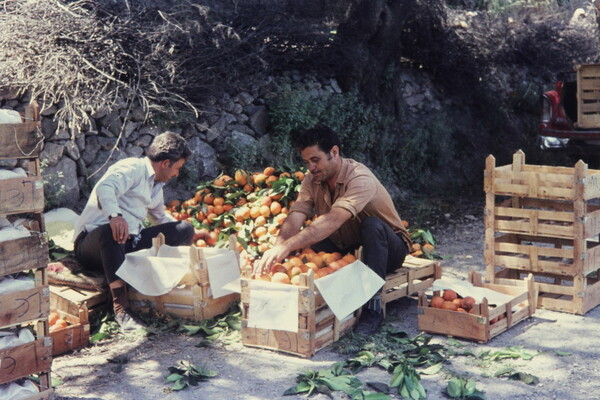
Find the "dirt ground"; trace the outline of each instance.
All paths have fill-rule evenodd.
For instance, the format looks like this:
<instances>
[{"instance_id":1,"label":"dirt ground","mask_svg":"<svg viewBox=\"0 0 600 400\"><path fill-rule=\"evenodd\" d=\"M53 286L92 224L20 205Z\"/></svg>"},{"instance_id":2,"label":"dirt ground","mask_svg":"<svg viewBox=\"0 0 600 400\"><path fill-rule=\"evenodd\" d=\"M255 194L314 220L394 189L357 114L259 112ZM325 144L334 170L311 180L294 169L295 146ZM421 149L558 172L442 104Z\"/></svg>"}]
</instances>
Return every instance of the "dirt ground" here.
<instances>
[{"instance_id":1,"label":"dirt ground","mask_svg":"<svg viewBox=\"0 0 600 400\"><path fill-rule=\"evenodd\" d=\"M218 344L212 347L197 347L200 337L175 334L160 334L148 337L123 337L106 341L54 359L52 372L65 383L56 388L57 399L66 400L87 399L118 400L141 399L259 400L305 398L304 394L283 397L284 390L295 385L295 376L308 369L324 369L349 357L334 352L330 345L308 360L271 351L246 347L240 343ZM421 377L429 399L445 399L444 390L452 374L476 380L478 389L483 391L488 400L521 399L592 399L600 397L600 306L583 316L541 310L484 345L460 339L461 351L469 350L477 355L486 350L501 350L514 346L521 346L535 355L531 360L515 359L485 362L475 357L452 356L438 374ZM483 272L483 200L477 199L471 202L449 202L418 209L420 222L429 227L438 241L438 251L443 257L443 275L465 279L470 270ZM168 367L176 364L177 360L186 360L219 372L216 377L179 392L170 392L165 381ZM388 306L387 324L414 336L419 333L417 325L417 302L415 298L404 298ZM492 376L495 372L507 366L539 377L539 384L529 386L521 381ZM373 381L389 383L390 374L373 366L356 375L364 382ZM454 342L443 336L434 335L434 342L450 345ZM118 364L108 362L120 356L126 358L128 363ZM333 399L349 399L347 395L334 391ZM329 398L321 393L311 398L322 400Z\"/></svg>"}]
</instances>

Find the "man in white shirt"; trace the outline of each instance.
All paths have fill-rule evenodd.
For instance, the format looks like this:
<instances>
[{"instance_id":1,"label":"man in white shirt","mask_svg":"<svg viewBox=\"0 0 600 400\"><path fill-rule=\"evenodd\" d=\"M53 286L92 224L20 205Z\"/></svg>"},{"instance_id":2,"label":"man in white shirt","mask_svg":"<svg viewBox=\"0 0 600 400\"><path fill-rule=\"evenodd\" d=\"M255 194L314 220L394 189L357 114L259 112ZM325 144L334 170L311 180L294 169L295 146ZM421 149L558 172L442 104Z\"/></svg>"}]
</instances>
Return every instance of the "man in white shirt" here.
<instances>
[{"instance_id":1,"label":"man in white shirt","mask_svg":"<svg viewBox=\"0 0 600 400\"><path fill-rule=\"evenodd\" d=\"M165 132L154 139L143 158L129 158L121 160L112 165L95 186L85 207L77 222L74 235L75 255L84 268L103 272L108 282L113 300L115 319L124 330L131 330L143 328L141 322L134 316L129 307L125 282L116 276L116 272L123 262L127 253L152 247L152 239L162 232L165 236L166 242L169 246L191 245L194 235L194 227L187 222L177 221L164 210L163 186L170 178L178 176L180 170L191 153L185 141L180 135L170 132ZM143 229L143 221L148 216L153 226Z\"/></svg>"}]
</instances>

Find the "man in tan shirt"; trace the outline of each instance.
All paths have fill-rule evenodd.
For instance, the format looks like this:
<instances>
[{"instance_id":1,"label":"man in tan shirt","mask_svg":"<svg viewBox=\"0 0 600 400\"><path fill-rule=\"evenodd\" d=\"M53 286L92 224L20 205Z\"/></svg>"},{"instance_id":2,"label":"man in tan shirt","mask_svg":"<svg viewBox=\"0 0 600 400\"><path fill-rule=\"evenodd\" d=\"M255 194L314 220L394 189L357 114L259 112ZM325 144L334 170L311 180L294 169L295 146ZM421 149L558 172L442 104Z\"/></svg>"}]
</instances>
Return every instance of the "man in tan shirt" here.
<instances>
[{"instance_id":1,"label":"man in tan shirt","mask_svg":"<svg viewBox=\"0 0 600 400\"><path fill-rule=\"evenodd\" d=\"M363 262L376 273L383 278L402 264L411 244L408 234L388 192L371 171L364 165L351 159L341 158L339 138L329 127L318 125L310 129L294 134L294 145L299 151L309 171L302 183L299 195L281 229L275 246L266 252L255 267L255 274L269 272L275 263L280 262L293 251L311 247L316 251L348 253L363 245ZM358 331L367 334L375 332L381 324L383 317L381 305L381 295L377 294L368 302L359 322ZM315 215L319 216L310 225L301 230L305 221Z\"/></svg>"}]
</instances>

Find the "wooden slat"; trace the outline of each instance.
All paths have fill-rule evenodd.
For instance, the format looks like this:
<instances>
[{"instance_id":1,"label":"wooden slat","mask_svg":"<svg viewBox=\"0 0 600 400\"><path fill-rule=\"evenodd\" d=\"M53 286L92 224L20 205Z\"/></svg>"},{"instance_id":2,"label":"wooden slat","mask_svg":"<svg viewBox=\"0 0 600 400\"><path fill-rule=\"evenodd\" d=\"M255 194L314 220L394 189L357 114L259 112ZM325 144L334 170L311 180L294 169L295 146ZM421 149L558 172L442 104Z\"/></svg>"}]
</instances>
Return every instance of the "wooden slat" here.
<instances>
[{"instance_id":1,"label":"wooden slat","mask_svg":"<svg viewBox=\"0 0 600 400\"><path fill-rule=\"evenodd\" d=\"M39 121L29 121L18 124L0 124L0 158L29 158L38 156L43 146L43 136L41 133L41 126Z\"/></svg>"},{"instance_id":2,"label":"wooden slat","mask_svg":"<svg viewBox=\"0 0 600 400\"><path fill-rule=\"evenodd\" d=\"M43 212L44 206L43 180L41 176L35 176L31 177L15 178L10 179L0 180L0 215L6 215L22 213L28 213Z\"/></svg>"},{"instance_id":3,"label":"wooden slat","mask_svg":"<svg viewBox=\"0 0 600 400\"><path fill-rule=\"evenodd\" d=\"M50 297L48 287L40 286L31 289L15 292L8 293L0 296L0 326L4 327L45 318L50 311Z\"/></svg>"},{"instance_id":4,"label":"wooden slat","mask_svg":"<svg viewBox=\"0 0 600 400\"><path fill-rule=\"evenodd\" d=\"M11 274L31 269L47 267L48 261L48 245L45 235L35 233L30 236L17 239L0 242L0 276Z\"/></svg>"},{"instance_id":5,"label":"wooden slat","mask_svg":"<svg viewBox=\"0 0 600 400\"><path fill-rule=\"evenodd\" d=\"M33 374L50 370L52 359L52 346L50 338L41 338L23 345L0 350L0 384L6 383Z\"/></svg>"}]
</instances>

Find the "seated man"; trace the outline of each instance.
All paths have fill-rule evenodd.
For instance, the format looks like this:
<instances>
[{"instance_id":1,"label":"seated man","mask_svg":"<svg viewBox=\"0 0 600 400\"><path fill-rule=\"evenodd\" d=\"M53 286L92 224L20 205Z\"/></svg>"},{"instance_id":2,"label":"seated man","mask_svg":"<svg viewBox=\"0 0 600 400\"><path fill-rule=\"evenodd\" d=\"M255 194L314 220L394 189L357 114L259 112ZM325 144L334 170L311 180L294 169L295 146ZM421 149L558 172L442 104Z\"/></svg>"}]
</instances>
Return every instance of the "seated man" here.
<instances>
[{"instance_id":1,"label":"seated man","mask_svg":"<svg viewBox=\"0 0 600 400\"><path fill-rule=\"evenodd\" d=\"M330 128L319 125L310 129L295 133L293 137L294 145L299 151L309 171L302 183L298 197L282 226L275 246L266 252L260 261L255 264L254 274L269 273L274 264L281 261L293 251L311 247L316 251L348 253L363 245L363 262L385 280L386 273L392 272L403 263L411 243L407 232L388 192L370 170L363 164L340 156L340 145L338 137ZM374 333L382 323L383 317L381 301L381 294L376 294L367 304L359 322L358 331L367 334ZM315 214L319 217L308 226L301 230L303 223Z\"/></svg>"},{"instance_id":2,"label":"seated man","mask_svg":"<svg viewBox=\"0 0 600 400\"><path fill-rule=\"evenodd\" d=\"M115 273L124 261L125 254L152 247L152 239L162 232L165 236L166 244L173 246L192 244L194 229L192 225L186 222L179 222L165 212L163 193L163 186L170 178L178 176L180 170L191 153L185 141L180 135L170 132L165 132L155 138L147 150L146 157L122 159L111 166L95 186L85 207L76 224L74 235L74 248L75 256L85 269L100 271L104 273L110 288L116 320L123 330L130 330L142 328L142 324L134 318L130 310L125 282L117 277ZM143 222L147 215L155 225L144 229Z\"/></svg>"}]
</instances>

